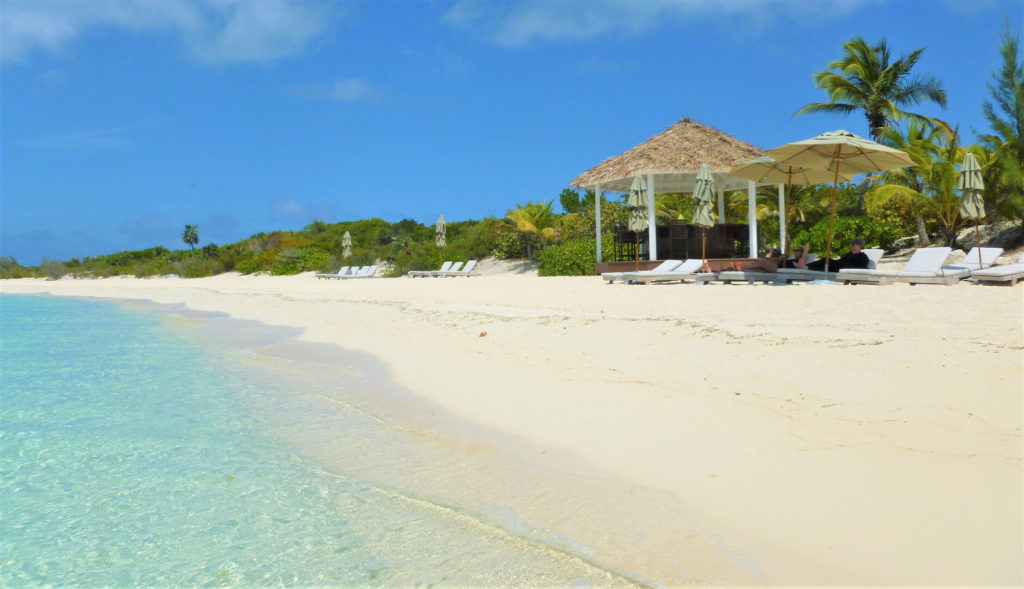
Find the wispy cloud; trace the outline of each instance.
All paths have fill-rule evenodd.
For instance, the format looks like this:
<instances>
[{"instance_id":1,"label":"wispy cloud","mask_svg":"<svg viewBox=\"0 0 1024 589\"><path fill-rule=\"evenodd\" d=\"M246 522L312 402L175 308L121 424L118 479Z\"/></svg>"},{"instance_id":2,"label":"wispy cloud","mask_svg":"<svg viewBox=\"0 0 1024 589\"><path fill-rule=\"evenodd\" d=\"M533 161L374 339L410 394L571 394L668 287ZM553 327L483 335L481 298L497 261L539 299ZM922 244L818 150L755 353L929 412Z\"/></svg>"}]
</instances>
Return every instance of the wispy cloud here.
<instances>
[{"instance_id":1,"label":"wispy cloud","mask_svg":"<svg viewBox=\"0 0 1024 589\"><path fill-rule=\"evenodd\" d=\"M56 53L64 51L78 39L103 28L114 28L137 32L171 33L178 36L191 57L204 63L268 62L301 54L317 38L323 35L338 17L337 5L325 0L191 0L165 1L136 0L4 0L4 16L0 20L1 56L4 63L27 61L34 52Z\"/></svg>"},{"instance_id":2,"label":"wispy cloud","mask_svg":"<svg viewBox=\"0 0 1024 589\"><path fill-rule=\"evenodd\" d=\"M812 21L829 15L846 14L867 3L882 3L887 0L846 0L842 2L820 2L809 0L732 0L724 2L711 2L707 0L525 0L505 2L479 2L475 0L458 0L443 16L442 21L452 26L472 31L499 45L511 47L525 46L538 41L567 41L588 39L608 34L633 36L671 26L690 19L705 17L733 17L750 27L759 28L780 17L798 15L803 19Z\"/></svg>"},{"instance_id":3,"label":"wispy cloud","mask_svg":"<svg viewBox=\"0 0 1024 589\"><path fill-rule=\"evenodd\" d=\"M272 206L273 214L279 219L290 221L304 221L306 222L318 219L324 220L333 218L333 212L330 206L323 203L314 203L307 205L303 205L293 198L287 197L283 197L275 200Z\"/></svg>"},{"instance_id":4,"label":"wispy cloud","mask_svg":"<svg viewBox=\"0 0 1024 589\"><path fill-rule=\"evenodd\" d=\"M127 130L121 128L105 129L94 128L45 133L35 138L27 139L21 142L22 146L33 147L68 149L116 149L128 146L130 142Z\"/></svg>"},{"instance_id":5,"label":"wispy cloud","mask_svg":"<svg viewBox=\"0 0 1024 589\"><path fill-rule=\"evenodd\" d=\"M385 93L382 89L361 78L355 77L337 80L331 83L318 83L302 85L294 89L294 94L308 98L323 100L330 100L342 102L377 102L383 99Z\"/></svg>"}]
</instances>

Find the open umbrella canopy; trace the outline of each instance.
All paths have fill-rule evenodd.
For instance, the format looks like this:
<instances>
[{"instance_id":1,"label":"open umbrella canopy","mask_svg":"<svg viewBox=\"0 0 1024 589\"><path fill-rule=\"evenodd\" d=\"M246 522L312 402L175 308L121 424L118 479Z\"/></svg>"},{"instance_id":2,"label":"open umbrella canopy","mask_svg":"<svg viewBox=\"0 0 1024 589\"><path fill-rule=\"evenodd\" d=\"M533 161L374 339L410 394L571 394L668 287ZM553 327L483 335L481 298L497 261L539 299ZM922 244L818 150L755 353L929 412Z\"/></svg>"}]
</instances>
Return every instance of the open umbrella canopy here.
<instances>
[{"instance_id":1,"label":"open umbrella canopy","mask_svg":"<svg viewBox=\"0 0 1024 589\"><path fill-rule=\"evenodd\" d=\"M641 232L648 228L648 208L647 187L646 182L642 176L638 175L634 177L627 200L627 206L629 207L628 230L635 232Z\"/></svg>"},{"instance_id":2,"label":"open umbrella canopy","mask_svg":"<svg viewBox=\"0 0 1024 589\"><path fill-rule=\"evenodd\" d=\"M435 230L435 243L438 248L444 248L446 245L446 224L443 215L441 215L437 222Z\"/></svg>"},{"instance_id":3,"label":"open umbrella canopy","mask_svg":"<svg viewBox=\"0 0 1024 589\"><path fill-rule=\"evenodd\" d=\"M838 183L841 173L850 177L865 173L880 172L914 165L913 160L904 152L863 138L842 129L832 132L827 132L812 138L783 145L766 151L766 155L774 159L781 166L800 166L812 169L827 170L833 174L833 193L831 203L826 251L826 259L830 258L832 245Z\"/></svg>"},{"instance_id":4,"label":"open umbrella canopy","mask_svg":"<svg viewBox=\"0 0 1024 589\"><path fill-rule=\"evenodd\" d=\"M752 180L759 183L781 183L801 185L827 184L834 181L835 173L824 169L807 167L791 163L783 165L769 157L761 157L732 166L727 174L731 176ZM851 181L854 175L842 171L839 175L839 180L845 182Z\"/></svg>"},{"instance_id":5,"label":"open umbrella canopy","mask_svg":"<svg viewBox=\"0 0 1024 589\"><path fill-rule=\"evenodd\" d=\"M712 203L715 197L714 192L714 179L711 170L706 164L702 164L695 178L695 189L693 195L697 202L693 219L694 223L703 227L712 227L715 223L712 211Z\"/></svg>"},{"instance_id":6,"label":"open umbrella canopy","mask_svg":"<svg viewBox=\"0 0 1024 589\"><path fill-rule=\"evenodd\" d=\"M981 167L972 153L967 153L963 161L957 183L958 188L962 191L960 214L966 219L980 219L985 216L984 203L981 194L984 188Z\"/></svg>"},{"instance_id":7,"label":"open umbrella canopy","mask_svg":"<svg viewBox=\"0 0 1024 589\"><path fill-rule=\"evenodd\" d=\"M351 250L352 242L350 232L346 231L343 236L342 240L343 252L343 258L348 258L351 254Z\"/></svg>"},{"instance_id":8,"label":"open umbrella canopy","mask_svg":"<svg viewBox=\"0 0 1024 589\"><path fill-rule=\"evenodd\" d=\"M914 165L913 161L905 152L879 144L843 130L831 131L812 138L787 144L766 151L766 155L772 158L781 166L793 165L833 172L833 182L837 172L850 177L865 173L880 172Z\"/></svg>"}]
</instances>

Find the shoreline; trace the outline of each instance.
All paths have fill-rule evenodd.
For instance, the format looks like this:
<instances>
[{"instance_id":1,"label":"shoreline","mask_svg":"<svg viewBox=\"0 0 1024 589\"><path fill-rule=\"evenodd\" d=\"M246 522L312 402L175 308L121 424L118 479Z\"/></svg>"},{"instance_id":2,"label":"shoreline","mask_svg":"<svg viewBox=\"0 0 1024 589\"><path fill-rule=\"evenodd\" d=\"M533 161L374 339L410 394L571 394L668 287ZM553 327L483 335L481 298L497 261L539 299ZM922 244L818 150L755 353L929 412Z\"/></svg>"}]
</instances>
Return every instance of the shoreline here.
<instances>
[{"instance_id":1,"label":"shoreline","mask_svg":"<svg viewBox=\"0 0 1024 589\"><path fill-rule=\"evenodd\" d=\"M367 353L381 361L397 385L480 428L462 433L472 438L490 430L531 442L523 458L561 476L594 472L568 464L564 456L580 456L626 488L657 490L677 501L683 514L672 529L657 529L658 513L647 513L626 525L623 537L606 539L605 551L632 542L640 548L621 553L614 565L665 585L684 583L873 584L1021 583L1021 354L1024 344L1020 288L894 286L840 288L665 285L644 287L607 286L597 278L545 278L495 275L453 280L379 279L347 282L319 281L308 274L290 277L132 278L1 281L0 292L149 300L305 329L298 339ZM624 495L603 497L618 515L645 510ZM556 527L585 533L596 510L576 522L566 513ZM417 428L444 430L451 425L409 414Z\"/></svg>"}]
</instances>

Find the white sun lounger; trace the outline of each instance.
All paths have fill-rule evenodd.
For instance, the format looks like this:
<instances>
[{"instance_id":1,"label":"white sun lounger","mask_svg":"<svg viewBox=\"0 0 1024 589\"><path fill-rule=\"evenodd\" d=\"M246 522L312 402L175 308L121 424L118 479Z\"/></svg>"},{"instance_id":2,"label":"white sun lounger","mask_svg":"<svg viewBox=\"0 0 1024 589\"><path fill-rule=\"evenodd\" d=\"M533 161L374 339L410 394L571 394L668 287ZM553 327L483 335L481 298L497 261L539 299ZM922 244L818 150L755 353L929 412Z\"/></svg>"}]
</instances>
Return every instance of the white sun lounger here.
<instances>
[{"instance_id":1,"label":"white sun lounger","mask_svg":"<svg viewBox=\"0 0 1024 589\"><path fill-rule=\"evenodd\" d=\"M644 271L638 271L623 273L622 280L625 283L645 284L659 282L686 281L692 279L696 276L697 271L703 267L703 259L689 259L682 262L674 268L668 271L659 271L655 269Z\"/></svg>"},{"instance_id":2,"label":"white sun lounger","mask_svg":"<svg viewBox=\"0 0 1024 589\"><path fill-rule=\"evenodd\" d=\"M451 269L447 271L436 271L431 274L440 277L457 277L462 276L469 277L476 265L478 260L469 260L460 270L454 264Z\"/></svg>"},{"instance_id":3,"label":"white sun lounger","mask_svg":"<svg viewBox=\"0 0 1024 589\"><path fill-rule=\"evenodd\" d=\"M768 284L791 284L795 282L804 282L827 279L826 272L797 268L781 268L776 272L760 272L724 271L719 273L718 279L727 284L738 282L747 282L751 284L762 282ZM884 250L876 248L863 249L869 260L868 269L874 269L884 254ZM829 271L827 275L829 279L835 279L837 273ZM810 261L816 258L813 254L808 256Z\"/></svg>"},{"instance_id":4,"label":"white sun lounger","mask_svg":"<svg viewBox=\"0 0 1024 589\"><path fill-rule=\"evenodd\" d=\"M1007 284L1011 286L1015 285L1019 280L1024 280L1024 263L1020 263L1000 266L993 266L984 269L971 271L970 277L971 281L976 281L980 284Z\"/></svg>"},{"instance_id":5,"label":"white sun lounger","mask_svg":"<svg viewBox=\"0 0 1024 589\"><path fill-rule=\"evenodd\" d=\"M997 258L1004 252L1003 248L981 248L975 247L970 250L962 261L955 264L943 266L943 270L959 270L966 269L972 271L981 270L992 266ZM979 266L979 248L981 261Z\"/></svg>"},{"instance_id":6,"label":"white sun lounger","mask_svg":"<svg viewBox=\"0 0 1024 589\"><path fill-rule=\"evenodd\" d=\"M433 272L437 272L438 271L426 270L415 270L407 272L407 276L412 277L427 277L431 276ZM445 261L441 266L439 271L446 271L450 269L452 265L452 261Z\"/></svg>"},{"instance_id":7,"label":"white sun lounger","mask_svg":"<svg viewBox=\"0 0 1024 589\"><path fill-rule=\"evenodd\" d=\"M341 279L355 279L370 278L374 277L377 269L376 265L364 266L357 272L338 277Z\"/></svg>"},{"instance_id":8,"label":"white sun lounger","mask_svg":"<svg viewBox=\"0 0 1024 589\"><path fill-rule=\"evenodd\" d=\"M343 266L335 273L318 273L316 278L336 279L348 274L350 267L348 266Z\"/></svg>"},{"instance_id":9,"label":"white sun lounger","mask_svg":"<svg viewBox=\"0 0 1024 589\"><path fill-rule=\"evenodd\" d=\"M846 269L841 269L835 279L845 284L858 283L889 284L896 282L905 282L911 284L939 284L952 285L969 276L972 271L965 269L945 271L942 266L952 250L948 247L930 247L916 250L901 271Z\"/></svg>"},{"instance_id":10,"label":"white sun lounger","mask_svg":"<svg viewBox=\"0 0 1024 589\"><path fill-rule=\"evenodd\" d=\"M652 269L644 271L642 272L670 272L679 266L684 262L681 260L670 259L662 262L656 267ZM610 284L618 280L623 280L623 275L636 273L638 271L625 271L623 272L606 272L601 275L602 279L607 281Z\"/></svg>"},{"instance_id":11,"label":"white sun lounger","mask_svg":"<svg viewBox=\"0 0 1024 589\"><path fill-rule=\"evenodd\" d=\"M450 267L447 271L432 271L430 275L433 277L442 277L448 272L459 272L463 265L463 262L459 261L454 261Z\"/></svg>"}]
</instances>

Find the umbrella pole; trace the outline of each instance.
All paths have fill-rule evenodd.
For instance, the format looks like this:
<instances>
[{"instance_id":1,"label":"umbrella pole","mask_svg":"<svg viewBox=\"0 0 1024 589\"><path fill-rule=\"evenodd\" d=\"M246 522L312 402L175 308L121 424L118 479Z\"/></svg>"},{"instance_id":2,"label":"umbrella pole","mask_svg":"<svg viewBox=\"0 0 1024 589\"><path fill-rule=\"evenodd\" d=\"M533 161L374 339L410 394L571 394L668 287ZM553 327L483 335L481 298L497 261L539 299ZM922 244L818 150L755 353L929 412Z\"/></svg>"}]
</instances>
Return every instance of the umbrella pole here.
<instances>
[{"instance_id":1,"label":"umbrella pole","mask_svg":"<svg viewBox=\"0 0 1024 589\"><path fill-rule=\"evenodd\" d=\"M826 260L824 268L825 273L824 278L828 280L829 265L831 260L830 258L833 235L834 220L836 207L838 178L839 172L839 156L841 152L842 146L840 145L837 150L836 157L834 158L835 168L835 174L830 214L830 218L826 254Z\"/></svg>"},{"instance_id":2,"label":"umbrella pole","mask_svg":"<svg viewBox=\"0 0 1024 589\"><path fill-rule=\"evenodd\" d=\"M635 246L634 250L635 258L635 271L638 271L639 247L639 236L638 232L634 232L635 234Z\"/></svg>"},{"instance_id":3,"label":"umbrella pole","mask_svg":"<svg viewBox=\"0 0 1024 589\"><path fill-rule=\"evenodd\" d=\"M976 242L978 250L979 260L979 269L982 269L982 256L980 238L980 232L979 225L980 221L976 217Z\"/></svg>"},{"instance_id":4,"label":"umbrella pole","mask_svg":"<svg viewBox=\"0 0 1024 589\"><path fill-rule=\"evenodd\" d=\"M782 212L782 220L785 237L785 243L781 244L783 252L786 254L790 253L789 245L791 241L788 229L788 208L791 204L792 178L792 166L790 166L790 170L788 174L788 179L787 190L785 196L786 200L783 204L784 209Z\"/></svg>"}]
</instances>

